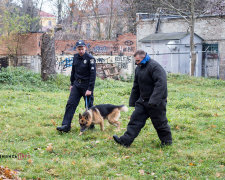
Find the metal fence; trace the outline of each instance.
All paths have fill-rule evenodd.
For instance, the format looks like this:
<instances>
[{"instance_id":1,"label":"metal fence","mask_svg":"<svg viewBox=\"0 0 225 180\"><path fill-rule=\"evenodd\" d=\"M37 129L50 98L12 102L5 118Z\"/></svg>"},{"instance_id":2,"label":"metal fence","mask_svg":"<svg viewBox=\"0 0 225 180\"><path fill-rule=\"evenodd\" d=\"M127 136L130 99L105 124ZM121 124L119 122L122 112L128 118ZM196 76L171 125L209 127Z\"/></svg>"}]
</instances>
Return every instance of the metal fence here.
<instances>
[{"instance_id":1,"label":"metal fence","mask_svg":"<svg viewBox=\"0 0 225 180\"><path fill-rule=\"evenodd\" d=\"M151 57L161 64L164 69L169 73L186 74L190 74L191 62L190 52L172 52L170 53L162 53L150 54ZM218 52L206 51L200 51L196 52L196 59L195 76L200 77L200 76L207 77L219 78L220 59L219 56Z\"/></svg>"}]
</instances>

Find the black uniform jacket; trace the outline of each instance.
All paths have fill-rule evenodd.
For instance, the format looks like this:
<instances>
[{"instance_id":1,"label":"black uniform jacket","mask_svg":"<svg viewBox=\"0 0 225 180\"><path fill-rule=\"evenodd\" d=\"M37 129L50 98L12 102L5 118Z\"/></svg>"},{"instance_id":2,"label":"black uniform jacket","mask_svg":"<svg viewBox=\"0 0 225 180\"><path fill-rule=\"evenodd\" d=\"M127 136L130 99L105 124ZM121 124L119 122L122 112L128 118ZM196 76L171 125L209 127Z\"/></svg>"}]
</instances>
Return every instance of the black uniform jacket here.
<instances>
[{"instance_id":1,"label":"black uniform jacket","mask_svg":"<svg viewBox=\"0 0 225 180\"><path fill-rule=\"evenodd\" d=\"M167 99L167 78L165 70L163 68L159 63L152 59L150 59L147 63L142 65L138 65L135 70L135 75L134 82L129 102L129 106L133 107L135 106L135 102L140 98L145 101L148 101L149 106L157 106L163 101Z\"/></svg>"},{"instance_id":2,"label":"black uniform jacket","mask_svg":"<svg viewBox=\"0 0 225 180\"><path fill-rule=\"evenodd\" d=\"M71 79L71 85L74 85L74 81L79 81L83 84L88 84L88 86L87 90L93 91L95 83L96 75L96 62L93 56L87 53L86 53L82 56L81 56L78 54L74 54L73 61L72 69L71 74L70 81Z\"/></svg>"}]
</instances>

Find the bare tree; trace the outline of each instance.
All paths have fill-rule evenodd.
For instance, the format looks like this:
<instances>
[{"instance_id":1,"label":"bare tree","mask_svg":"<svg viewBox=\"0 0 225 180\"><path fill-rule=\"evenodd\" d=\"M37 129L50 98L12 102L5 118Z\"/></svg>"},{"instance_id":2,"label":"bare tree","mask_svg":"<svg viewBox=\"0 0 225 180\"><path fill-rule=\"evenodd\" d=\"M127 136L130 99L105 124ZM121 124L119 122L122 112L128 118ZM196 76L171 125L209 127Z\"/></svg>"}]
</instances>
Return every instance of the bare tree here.
<instances>
[{"instance_id":1,"label":"bare tree","mask_svg":"<svg viewBox=\"0 0 225 180\"><path fill-rule=\"evenodd\" d=\"M40 22L39 11L38 7L39 3L40 3L42 7L43 1L44 0L35 0L37 1L29 0L21 0L21 2L22 6L20 12L21 10L21 14L26 14L30 16L32 20L31 24L30 25L30 31L34 32L38 32L41 28Z\"/></svg>"},{"instance_id":2,"label":"bare tree","mask_svg":"<svg viewBox=\"0 0 225 180\"><path fill-rule=\"evenodd\" d=\"M127 23L128 29L129 27L128 31L134 33L132 34L136 34L136 27L138 22L136 20L136 14L139 13L146 13L155 14L160 6L160 4L158 0L122 0L123 6L122 5L124 16L126 16L128 20Z\"/></svg>"}]
</instances>

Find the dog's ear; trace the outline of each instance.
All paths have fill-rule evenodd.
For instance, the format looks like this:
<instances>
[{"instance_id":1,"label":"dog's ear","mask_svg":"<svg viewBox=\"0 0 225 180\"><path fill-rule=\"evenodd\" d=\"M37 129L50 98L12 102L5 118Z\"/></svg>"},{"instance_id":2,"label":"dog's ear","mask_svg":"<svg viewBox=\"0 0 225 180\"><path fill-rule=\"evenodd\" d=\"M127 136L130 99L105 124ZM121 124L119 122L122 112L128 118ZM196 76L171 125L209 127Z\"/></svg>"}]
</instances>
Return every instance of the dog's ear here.
<instances>
[{"instance_id":1,"label":"dog's ear","mask_svg":"<svg viewBox=\"0 0 225 180\"><path fill-rule=\"evenodd\" d=\"M79 119L83 118L82 117L82 116L79 112Z\"/></svg>"},{"instance_id":2,"label":"dog's ear","mask_svg":"<svg viewBox=\"0 0 225 180\"><path fill-rule=\"evenodd\" d=\"M88 115L87 116L86 114L85 119L88 120Z\"/></svg>"}]
</instances>

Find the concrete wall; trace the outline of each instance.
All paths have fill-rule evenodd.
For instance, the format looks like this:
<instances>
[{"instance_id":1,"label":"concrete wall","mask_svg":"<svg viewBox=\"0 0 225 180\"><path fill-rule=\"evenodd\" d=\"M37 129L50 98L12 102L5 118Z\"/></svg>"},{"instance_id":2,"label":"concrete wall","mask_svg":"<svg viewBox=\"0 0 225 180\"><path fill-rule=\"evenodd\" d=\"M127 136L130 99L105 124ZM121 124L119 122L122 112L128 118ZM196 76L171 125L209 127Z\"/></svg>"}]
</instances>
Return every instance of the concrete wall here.
<instances>
[{"instance_id":1,"label":"concrete wall","mask_svg":"<svg viewBox=\"0 0 225 180\"><path fill-rule=\"evenodd\" d=\"M132 75L134 71L134 61L133 56L95 56L96 62L98 64L102 64L100 63L107 64L115 64L118 68L120 71L120 75L124 77L125 78ZM56 56L56 69L57 73L60 73L66 75L70 75L72 66L73 59L73 55L59 55L61 56Z\"/></svg>"},{"instance_id":2,"label":"concrete wall","mask_svg":"<svg viewBox=\"0 0 225 180\"><path fill-rule=\"evenodd\" d=\"M225 79L225 27L225 18L223 17L205 17L203 18L199 18L196 20L195 27L195 33L199 35L199 36L203 38L205 43L218 43L219 48L220 66L220 78ZM161 19L161 22L159 32L162 33L183 32L189 31L189 27L187 22L183 19ZM141 48L141 43L139 42L138 41L143 38L155 32L156 24L156 22L152 20L143 20L138 23L137 29L137 48Z\"/></svg>"},{"instance_id":3,"label":"concrete wall","mask_svg":"<svg viewBox=\"0 0 225 180\"><path fill-rule=\"evenodd\" d=\"M134 67L135 69L133 56L95 56L96 62L98 64L114 64L118 67L119 71L119 75L125 78L125 79L130 77L134 72ZM56 56L56 72L59 74L70 76L72 68L73 56L74 55L60 55ZM18 59L18 66L24 66L33 71L37 73L41 73L41 57L39 56L19 56ZM12 59L9 59L9 65L12 65Z\"/></svg>"},{"instance_id":4,"label":"concrete wall","mask_svg":"<svg viewBox=\"0 0 225 180\"><path fill-rule=\"evenodd\" d=\"M18 56L18 66L23 66L37 73L40 73L41 71L41 57L37 55L35 56ZM13 59L9 58L9 66L12 66L13 64Z\"/></svg>"}]
</instances>

